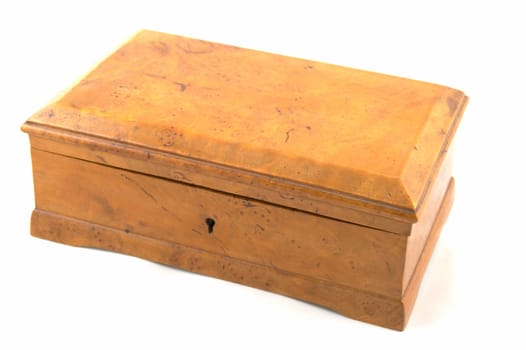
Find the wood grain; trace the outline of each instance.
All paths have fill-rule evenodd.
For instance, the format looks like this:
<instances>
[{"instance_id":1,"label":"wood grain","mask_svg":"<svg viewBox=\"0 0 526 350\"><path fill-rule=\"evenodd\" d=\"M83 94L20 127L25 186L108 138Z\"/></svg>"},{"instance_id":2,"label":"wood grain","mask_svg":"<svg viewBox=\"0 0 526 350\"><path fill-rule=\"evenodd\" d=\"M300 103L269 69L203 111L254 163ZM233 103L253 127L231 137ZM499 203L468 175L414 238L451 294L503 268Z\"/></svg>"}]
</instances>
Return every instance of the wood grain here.
<instances>
[{"instance_id":1,"label":"wood grain","mask_svg":"<svg viewBox=\"0 0 526 350\"><path fill-rule=\"evenodd\" d=\"M349 206L349 200L360 202L356 199L343 198L324 191L322 198L319 191L298 183L287 182L260 174L251 173L240 170L233 172L200 161L177 157L142 147L136 147L109 140L66 132L25 123L24 129L30 133L32 148L62 154L72 157L131 170L164 178L214 189L265 202L293 208L323 216L409 236L413 227L412 223L401 221L395 214L396 210L387 209L378 216L378 210L368 206L367 202L359 206Z\"/></svg>"},{"instance_id":2,"label":"wood grain","mask_svg":"<svg viewBox=\"0 0 526 350\"><path fill-rule=\"evenodd\" d=\"M168 242L176 243L249 262L272 267L276 269L309 276L395 298L401 298L403 292L402 283L407 237L361 226L329 219L245 198L125 170L62 156L33 149L32 155L35 178L35 195L37 208L62 215ZM216 221L213 232L209 234L205 222L208 217Z\"/></svg>"},{"instance_id":3,"label":"wood grain","mask_svg":"<svg viewBox=\"0 0 526 350\"><path fill-rule=\"evenodd\" d=\"M64 243L112 250L309 301L356 319L399 330L405 327L439 232L452 204L454 188L451 145L468 99L462 92L444 86L143 30L89 73L81 81L30 118L21 129L30 135L36 203L31 226L32 235Z\"/></svg>"},{"instance_id":4,"label":"wood grain","mask_svg":"<svg viewBox=\"0 0 526 350\"><path fill-rule=\"evenodd\" d=\"M62 243L78 246L99 248L128 254L191 271L289 296L324 306L354 319L397 330L403 330L407 324L422 278L443 224L451 207L454 187L451 182L428 240L405 295L401 301L311 277L283 271L267 266L252 263L171 242L148 237L52 213L39 209L34 210L31 223L31 232L34 236Z\"/></svg>"},{"instance_id":5,"label":"wood grain","mask_svg":"<svg viewBox=\"0 0 526 350\"><path fill-rule=\"evenodd\" d=\"M309 186L320 199L328 192L341 197L349 206L364 207L377 211L377 215L396 215L399 220L414 222L418 218L417 212L436 169L435 164L457 125L467 99L462 92L438 85L266 53L144 30L118 50L63 96L32 117L29 123L82 133L175 155L222 165L222 171L237 173L239 169Z\"/></svg>"},{"instance_id":6,"label":"wood grain","mask_svg":"<svg viewBox=\"0 0 526 350\"><path fill-rule=\"evenodd\" d=\"M452 176L452 171L454 152L450 149L442 153L440 165L440 170L436 173L436 177L433 179L433 183L425 200L419 221L413 225L410 236L408 237L407 244L403 282L403 289L405 290L414 271L417 263L423 253L423 248L427 241L436 217L437 217L439 209L451 180Z\"/></svg>"},{"instance_id":7,"label":"wood grain","mask_svg":"<svg viewBox=\"0 0 526 350\"><path fill-rule=\"evenodd\" d=\"M445 195L438 212L425 243L423 249L407 287L402 302L404 306L405 322L407 325L408 320L416 301L420 285L424 276L425 271L430 260L441 231L442 227L446 221L454 201L455 185L454 178L451 178Z\"/></svg>"}]
</instances>

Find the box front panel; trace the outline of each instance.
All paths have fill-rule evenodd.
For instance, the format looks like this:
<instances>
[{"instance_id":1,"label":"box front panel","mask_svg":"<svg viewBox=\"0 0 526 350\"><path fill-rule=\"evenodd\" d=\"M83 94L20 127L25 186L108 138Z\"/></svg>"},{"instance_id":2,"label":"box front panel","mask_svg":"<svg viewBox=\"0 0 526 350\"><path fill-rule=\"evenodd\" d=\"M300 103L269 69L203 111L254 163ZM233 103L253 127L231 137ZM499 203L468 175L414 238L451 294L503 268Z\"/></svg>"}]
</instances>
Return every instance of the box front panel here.
<instances>
[{"instance_id":1,"label":"box front panel","mask_svg":"<svg viewBox=\"0 0 526 350\"><path fill-rule=\"evenodd\" d=\"M252 263L268 266L282 272L313 277L322 280L398 299L401 297L406 237L326 218L287 208L130 171L32 149L35 178L36 207L40 209L139 235L186 246Z\"/></svg>"}]
</instances>

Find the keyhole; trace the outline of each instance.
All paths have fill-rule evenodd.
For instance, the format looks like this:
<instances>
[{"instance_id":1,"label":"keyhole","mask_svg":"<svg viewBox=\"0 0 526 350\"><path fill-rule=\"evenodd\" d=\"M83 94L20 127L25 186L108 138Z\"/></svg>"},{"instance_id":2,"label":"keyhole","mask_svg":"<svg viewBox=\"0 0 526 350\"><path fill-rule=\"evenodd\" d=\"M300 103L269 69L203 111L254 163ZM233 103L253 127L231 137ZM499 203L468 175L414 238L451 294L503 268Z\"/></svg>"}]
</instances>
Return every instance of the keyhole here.
<instances>
[{"instance_id":1,"label":"keyhole","mask_svg":"<svg viewBox=\"0 0 526 350\"><path fill-rule=\"evenodd\" d=\"M213 229L216 221L211 218L206 218L205 222L208 227L208 233L211 234L213 233Z\"/></svg>"}]
</instances>

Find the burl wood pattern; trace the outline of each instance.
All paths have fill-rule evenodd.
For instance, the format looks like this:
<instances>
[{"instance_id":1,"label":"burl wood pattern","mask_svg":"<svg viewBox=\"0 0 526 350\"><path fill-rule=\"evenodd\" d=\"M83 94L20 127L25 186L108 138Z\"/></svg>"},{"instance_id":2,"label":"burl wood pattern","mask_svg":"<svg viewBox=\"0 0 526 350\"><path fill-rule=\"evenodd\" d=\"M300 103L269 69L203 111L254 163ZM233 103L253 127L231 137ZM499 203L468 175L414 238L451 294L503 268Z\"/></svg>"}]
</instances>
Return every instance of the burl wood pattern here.
<instances>
[{"instance_id":1,"label":"burl wood pattern","mask_svg":"<svg viewBox=\"0 0 526 350\"><path fill-rule=\"evenodd\" d=\"M468 99L459 91L431 84L143 30L67 92L29 119L22 128L30 135L34 177L36 208L32 216L31 233L35 236L74 245L112 250L320 304L353 318L399 330L406 326L424 271L453 200L452 158L451 143Z\"/></svg>"},{"instance_id":2,"label":"burl wood pattern","mask_svg":"<svg viewBox=\"0 0 526 350\"><path fill-rule=\"evenodd\" d=\"M36 200L40 209L169 242L173 242L246 261L300 274L307 275L332 282L397 298L402 296L402 280L406 237L349 223L329 219L228 194L115 168L55 155L33 149L33 169L38 176L35 189ZM216 222L210 234L205 221L209 217ZM70 193L75 193L76 200L71 202Z\"/></svg>"},{"instance_id":3,"label":"burl wood pattern","mask_svg":"<svg viewBox=\"0 0 526 350\"><path fill-rule=\"evenodd\" d=\"M403 221L414 222L444 147L444 140L452 137L466 100L463 92L442 86L331 65L154 32L143 31L109 57L63 96L31 118L29 122L101 137L193 159L205 160L222 166L222 171L237 173L239 169L299 183L314 197L332 196L347 206L365 208L376 213L391 214Z\"/></svg>"},{"instance_id":4,"label":"burl wood pattern","mask_svg":"<svg viewBox=\"0 0 526 350\"><path fill-rule=\"evenodd\" d=\"M141 234L141 227L135 232L126 227L100 225L97 221L85 221L83 213L78 213L81 218L65 216L56 212L38 208L34 210L31 223L32 235L54 241L78 246L99 248L128 254L165 264L266 290L322 305L352 318L396 330L403 330L408 322L426 266L430 258L441 228L452 205L455 182L451 179L444 197L411 279L402 298L393 298L329 281L325 278L317 278L311 271L306 274L294 273L270 264L238 259L230 256L228 251L223 250L221 238L216 239L216 229L210 234L206 233L203 222L200 226L200 233L194 233L201 236L208 236L208 240L220 249L195 248L191 245L179 244L177 236L187 234L183 226L182 233L174 230L173 238L168 240ZM271 247L270 252L290 254L290 248L284 247L280 250ZM100 205L106 207L105 211L113 213L116 209L108 202ZM272 241L272 236L281 235L275 232L267 241ZM359 251L366 246L357 246L355 250ZM292 245L303 243L299 242L288 242ZM250 236L256 232L247 232ZM333 268L338 266L331 264ZM308 258L304 256L299 259Z\"/></svg>"}]
</instances>

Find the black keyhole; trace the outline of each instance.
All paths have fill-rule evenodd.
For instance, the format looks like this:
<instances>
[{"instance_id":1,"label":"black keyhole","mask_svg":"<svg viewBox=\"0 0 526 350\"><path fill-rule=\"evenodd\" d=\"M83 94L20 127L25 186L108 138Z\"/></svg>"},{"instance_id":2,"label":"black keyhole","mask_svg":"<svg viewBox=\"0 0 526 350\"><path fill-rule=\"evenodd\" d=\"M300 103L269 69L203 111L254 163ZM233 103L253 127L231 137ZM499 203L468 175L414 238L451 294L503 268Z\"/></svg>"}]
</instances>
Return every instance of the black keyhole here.
<instances>
[{"instance_id":1,"label":"black keyhole","mask_svg":"<svg viewBox=\"0 0 526 350\"><path fill-rule=\"evenodd\" d=\"M211 218L206 218L205 222L208 227L208 233L211 234L213 233L213 229L216 221Z\"/></svg>"}]
</instances>

